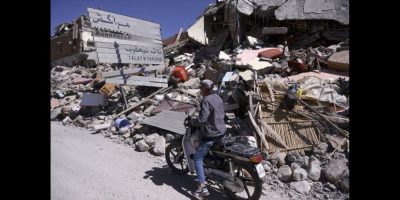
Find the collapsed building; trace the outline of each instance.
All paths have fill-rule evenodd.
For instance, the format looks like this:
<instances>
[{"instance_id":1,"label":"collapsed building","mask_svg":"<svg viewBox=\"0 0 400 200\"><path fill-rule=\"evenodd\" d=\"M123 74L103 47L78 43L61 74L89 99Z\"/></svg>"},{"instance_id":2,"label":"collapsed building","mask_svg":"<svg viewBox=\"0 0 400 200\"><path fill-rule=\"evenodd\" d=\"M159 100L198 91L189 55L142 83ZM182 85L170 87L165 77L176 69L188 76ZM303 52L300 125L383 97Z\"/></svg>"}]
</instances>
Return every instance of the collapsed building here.
<instances>
[{"instance_id":1,"label":"collapsed building","mask_svg":"<svg viewBox=\"0 0 400 200\"><path fill-rule=\"evenodd\" d=\"M100 63L121 64L159 64L163 65L164 61L160 31L160 25L156 23L148 21L104 11L91 8L88 8L88 14L81 16L70 24L66 23L57 26L55 34L51 39L51 62L53 66L58 65L65 65L72 66L80 64L87 66L93 66Z\"/></svg>"},{"instance_id":2,"label":"collapsed building","mask_svg":"<svg viewBox=\"0 0 400 200\"><path fill-rule=\"evenodd\" d=\"M65 42L77 35L72 41L69 54L57 55L52 70L52 120L59 120L65 125L74 125L91 129L108 137L131 146L139 151L149 151L159 156L165 153L165 144L185 132L183 121L186 116L185 111L194 111L201 100L199 84L202 79L211 79L215 84L214 92L221 96L224 102L228 135L246 137L248 142L253 140L265 155L264 168L269 175L269 184L287 189L291 188L298 192L300 196L293 194L292 199L302 199L312 196L318 199L345 199L349 189L348 157L349 153L349 42L348 38L349 24L349 0L313 0L220 0L208 7L186 31L182 29L175 35L161 41L159 34L159 24L139 21L153 27L154 35L148 38L135 31L130 21L116 20L124 16L88 8L89 15L80 17L77 23L61 25L53 41ZM155 147L153 138L164 138L163 145ZM81 21L85 21L86 25L79 29ZM60 66L69 62L73 67ZM65 58L74 58L76 62L71 62ZM93 68L86 67L91 60ZM52 52L57 50L57 46L52 46Z\"/></svg>"}]
</instances>

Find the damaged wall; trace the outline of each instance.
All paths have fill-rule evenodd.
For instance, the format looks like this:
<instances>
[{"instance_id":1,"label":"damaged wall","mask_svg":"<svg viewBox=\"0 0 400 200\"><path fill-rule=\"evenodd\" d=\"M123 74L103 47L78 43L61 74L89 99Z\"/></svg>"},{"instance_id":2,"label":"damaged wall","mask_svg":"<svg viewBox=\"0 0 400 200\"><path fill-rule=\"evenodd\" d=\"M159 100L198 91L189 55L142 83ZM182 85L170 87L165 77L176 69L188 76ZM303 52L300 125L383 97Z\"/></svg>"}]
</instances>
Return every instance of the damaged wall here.
<instances>
[{"instance_id":1,"label":"damaged wall","mask_svg":"<svg viewBox=\"0 0 400 200\"><path fill-rule=\"evenodd\" d=\"M96 9L88 8L88 16L82 16L74 23L73 28L64 34L56 33L57 37L51 39L51 59L54 63L62 63L66 65L73 65L79 63L69 63L70 60L74 60L74 62L83 62L96 64L102 63L137 64L164 64L164 58L161 39L160 29L160 25L156 23L148 21L125 16ZM68 56L75 59L64 59ZM84 60L74 58L83 57ZM92 55L94 51L96 55Z\"/></svg>"},{"instance_id":2,"label":"damaged wall","mask_svg":"<svg viewBox=\"0 0 400 200\"><path fill-rule=\"evenodd\" d=\"M291 20L314 19L320 19L333 20L337 21L342 24L347 25L349 24L349 0L288 0L286 3L282 4L279 8L275 10L275 15L278 20Z\"/></svg>"}]
</instances>

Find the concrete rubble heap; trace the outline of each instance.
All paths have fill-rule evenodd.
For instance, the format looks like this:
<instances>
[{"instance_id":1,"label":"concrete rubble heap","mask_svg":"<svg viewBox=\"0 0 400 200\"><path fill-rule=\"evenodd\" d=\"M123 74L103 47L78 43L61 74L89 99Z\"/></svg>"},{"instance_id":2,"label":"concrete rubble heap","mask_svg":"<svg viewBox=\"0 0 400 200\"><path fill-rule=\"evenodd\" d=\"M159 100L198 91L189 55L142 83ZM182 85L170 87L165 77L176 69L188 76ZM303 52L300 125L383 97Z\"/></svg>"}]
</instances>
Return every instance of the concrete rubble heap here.
<instances>
[{"instance_id":1,"label":"concrete rubble heap","mask_svg":"<svg viewBox=\"0 0 400 200\"><path fill-rule=\"evenodd\" d=\"M164 47L165 66L149 73L142 71L155 65L133 65L99 64L91 68L78 65L70 67L58 65L51 68L51 120L56 120L65 125L85 127L112 139L116 142L131 146L138 151L148 151L157 157L165 154L165 146L175 139L181 137L185 110L194 111L201 101L199 82L204 79L209 79L215 82L214 91L220 95L223 100L226 114L228 135L252 138L265 155L263 165L268 177L266 184L275 189L291 190L290 196L295 199L347 199L349 188L349 172L348 167L349 147L349 90L348 59L342 58L348 56L348 13L342 9L342 16L336 16L334 10L347 5L348 1L324 1L316 6L308 1L236 0L232 1L220 1L207 7L204 12L189 29L163 41ZM125 71L127 76L152 77L161 77L169 80L165 87L110 83L106 73ZM264 15L274 16L268 24L260 24ZM325 31L331 26L341 27L342 32ZM245 22L256 18L255 27ZM238 26L225 25L221 22L232 22ZM310 24L309 29L301 28L303 23ZM237 3L239 9L231 9Z\"/></svg>"}]
</instances>

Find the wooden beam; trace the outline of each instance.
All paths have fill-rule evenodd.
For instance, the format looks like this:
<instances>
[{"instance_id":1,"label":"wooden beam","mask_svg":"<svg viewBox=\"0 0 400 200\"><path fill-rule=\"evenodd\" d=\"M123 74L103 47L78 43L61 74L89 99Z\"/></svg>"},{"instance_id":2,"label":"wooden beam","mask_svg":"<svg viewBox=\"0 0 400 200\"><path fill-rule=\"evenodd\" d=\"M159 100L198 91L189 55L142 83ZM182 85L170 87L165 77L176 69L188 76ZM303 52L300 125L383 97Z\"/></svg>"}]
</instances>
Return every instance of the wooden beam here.
<instances>
[{"instance_id":1,"label":"wooden beam","mask_svg":"<svg viewBox=\"0 0 400 200\"><path fill-rule=\"evenodd\" d=\"M260 122L261 124L267 131L267 135L279 143L285 148L289 148L288 147L286 143L274 129L273 131L273 128L265 122L261 120L259 120L259 124Z\"/></svg>"},{"instance_id":2,"label":"wooden beam","mask_svg":"<svg viewBox=\"0 0 400 200\"><path fill-rule=\"evenodd\" d=\"M144 98L140 101L134 105L132 107L128 108L120 113L113 117L113 119L115 119L123 114L124 114L130 111L140 105L144 103L154 96L155 95L162 92L165 92L171 89L172 88L174 87L172 86L166 88L162 88L153 93L148 96Z\"/></svg>"},{"instance_id":3,"label":"wooden beam","mask_svg":"<svg viewBox=\"0 0 400 200\"><path fill-rule=\"evenodd\" d=\"M331 121L321 114L306 103L303 100L299 99L298 99L301 104L303 104L303 105L311 110L326 121L336 129L344 136L347 138L349 138L349 133L344 130L340 128L335 124L331 122Z\"/></svg>"},{"instance_id":4,"label":"wooden beam","mask_svg":"<svg viewBox=\"0 0 400 200\"><path fill-rule=\"evenodd\" d=\"M249 111L248 110L248 114L251 122L256 131L256 132L259 136L261 139L262 143L266 149L267 151L269 148L269 146L265 138L265 137L256 123L256 122L253 117L251 112Z\"/></svg>"}]
</instances>

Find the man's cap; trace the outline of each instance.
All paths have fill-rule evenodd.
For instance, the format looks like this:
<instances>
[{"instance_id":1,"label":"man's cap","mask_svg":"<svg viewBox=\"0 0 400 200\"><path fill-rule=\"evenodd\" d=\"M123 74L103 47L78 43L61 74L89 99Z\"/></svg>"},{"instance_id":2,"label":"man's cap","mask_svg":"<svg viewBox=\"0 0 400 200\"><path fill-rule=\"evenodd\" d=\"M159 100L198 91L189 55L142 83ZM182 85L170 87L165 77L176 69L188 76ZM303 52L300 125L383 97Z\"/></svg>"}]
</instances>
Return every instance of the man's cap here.
<instances>
[{"instance_id":1,"label":"man's cap","mask_svg":"<svg viewBox=\"0 0 400 200\"><path fill-rule=\"evenodd\" d=\"M201 82L201 88L213 89L214 85L214 83L210 80L206 79L202 81Z\"/></svg>"}]
</instances>

